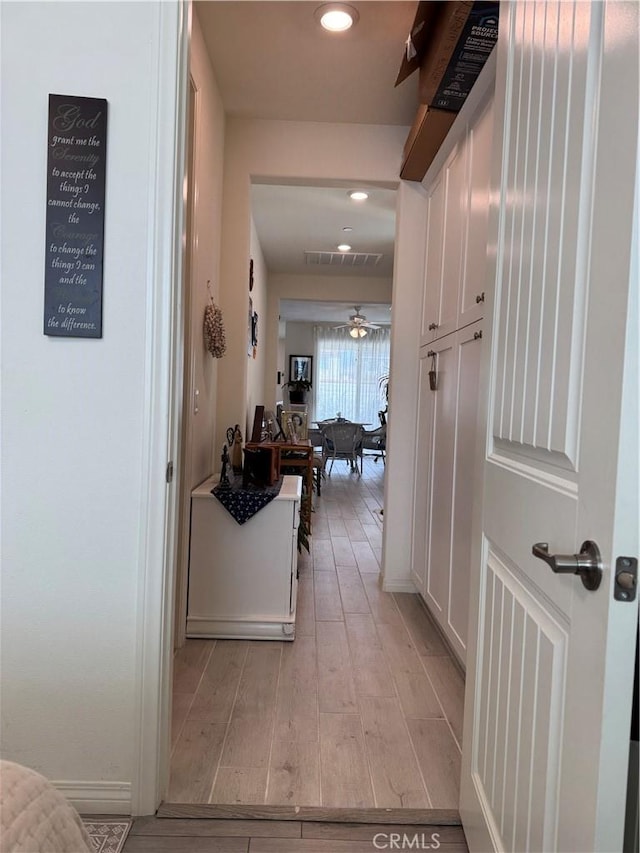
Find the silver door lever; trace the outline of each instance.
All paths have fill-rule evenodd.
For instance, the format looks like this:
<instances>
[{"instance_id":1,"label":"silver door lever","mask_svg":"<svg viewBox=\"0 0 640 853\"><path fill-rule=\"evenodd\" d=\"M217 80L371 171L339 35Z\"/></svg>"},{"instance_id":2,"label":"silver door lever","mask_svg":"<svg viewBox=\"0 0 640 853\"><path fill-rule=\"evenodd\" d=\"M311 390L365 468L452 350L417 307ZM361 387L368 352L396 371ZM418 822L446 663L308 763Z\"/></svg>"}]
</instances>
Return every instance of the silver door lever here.
<instances>
[{"instance_id":1,"label":"silver door lever","mask_svg":"<svg viewBox=\"0 0 640 853\"><path fill-rule=\"evenodd\" d=\"M600 584L602 576L602 565L600 552L596 543L588 539L582 544L580 554L566 555L553 555L549 553L548 543L537 543L532 546L532 555L546 562L551 568L554 573L568 573L580 575L584 586L591 591L597 590Z\"/></svg>"}]
</instances>

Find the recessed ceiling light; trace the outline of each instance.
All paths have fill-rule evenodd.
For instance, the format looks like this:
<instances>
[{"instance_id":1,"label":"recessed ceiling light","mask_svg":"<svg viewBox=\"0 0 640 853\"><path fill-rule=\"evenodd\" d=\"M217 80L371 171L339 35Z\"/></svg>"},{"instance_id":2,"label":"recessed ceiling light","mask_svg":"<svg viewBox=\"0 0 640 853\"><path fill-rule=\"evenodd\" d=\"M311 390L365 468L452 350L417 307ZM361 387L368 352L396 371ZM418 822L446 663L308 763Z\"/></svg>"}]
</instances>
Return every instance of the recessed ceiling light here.
<instances>
[{"instance_id":1,"label":"recessed ceiling light","mask_svg":"<svg viewBox=\"0 0 640 853\"><path fill-rule=\"evenodd\" d=\"M341 244L337 246L338 250L342 252L347 252L351 250L351 246L347 244Z\"/></svg>"},{"instance_id":2,"label":"recessed ceiling light","mask_svg":"<svg viewBox=\"0 0 640 853\"><path fill-rule=\"evenodd\" d=\"M361 191L353 191L348 194L350 198L355 201L365 201L368 197L368 193Z\"/></svg>"},{"instance_id":3,"label":"recessed ceiling light","mask_svg":"<svg viewBox=\"0 0 640 853\"><path fill-rule=\"evenodd\" d=\"M343 32L349 29L358 19L358 13L354 8L346 4L340 3L331 3L320 6L316 9L315 16L323 28L330 32Z\"/></svg>"},{"instance_id":4,"label":"recessed ceiling light","mask_svg":"<svg viewBox=\"0 0 640 853\"><path fill-rule=\"evenodd\" d=\"M350 226L344 226L342 229L343 232L352 232L353 230L354 229Z\"/></svg>"}]
</instances>

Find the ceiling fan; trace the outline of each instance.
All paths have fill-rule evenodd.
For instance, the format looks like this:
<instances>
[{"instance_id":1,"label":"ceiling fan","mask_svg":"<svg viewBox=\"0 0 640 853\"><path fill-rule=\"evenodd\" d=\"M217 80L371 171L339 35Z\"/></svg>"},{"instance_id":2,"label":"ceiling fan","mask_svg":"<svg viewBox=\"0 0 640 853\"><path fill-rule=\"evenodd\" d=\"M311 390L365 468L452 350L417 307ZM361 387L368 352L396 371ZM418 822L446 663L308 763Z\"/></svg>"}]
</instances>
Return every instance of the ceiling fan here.
<instances>
[{"instance_id":1,"label":"ceiling fan","mask_svg":"<svg viewBox=\"0 0 640 853\"><path fill-rule=\"evenodd\" d=\"M379 329L379 326L369 322L364 315L360 313L361 306L354 306L355 314L350 315L348 323L347 323L334 327L336 329L345 328L349 328L350 330L349 334L355 338L361 338L367 335L367 329Z\"/></svg>"}]
</instances>

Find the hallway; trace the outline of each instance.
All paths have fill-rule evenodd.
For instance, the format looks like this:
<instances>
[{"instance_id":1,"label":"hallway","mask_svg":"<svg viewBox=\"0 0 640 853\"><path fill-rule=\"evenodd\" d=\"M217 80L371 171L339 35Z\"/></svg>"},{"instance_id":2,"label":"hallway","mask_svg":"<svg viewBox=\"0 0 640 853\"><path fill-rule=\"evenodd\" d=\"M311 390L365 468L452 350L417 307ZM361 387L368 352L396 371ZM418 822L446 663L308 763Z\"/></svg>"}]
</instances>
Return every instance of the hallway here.
<instances>
[{"instance_id":1,"label":"hallway","mask_svg":"<svg viewBox=\"0 0 640 853\"><path fill-rule=\"evenodd\" d=\"M175 654L171 773L167 803L262 804L364 808L368 807L457 809L463 708L463 679L416 595L383 593L378 585L382 532L381 514L384 467L368 458L362 479L348 473L345 464L337 463L315 503L311 554L300 554L297 629L294 643L191 639Z\"/></svg>"}]
</instances>

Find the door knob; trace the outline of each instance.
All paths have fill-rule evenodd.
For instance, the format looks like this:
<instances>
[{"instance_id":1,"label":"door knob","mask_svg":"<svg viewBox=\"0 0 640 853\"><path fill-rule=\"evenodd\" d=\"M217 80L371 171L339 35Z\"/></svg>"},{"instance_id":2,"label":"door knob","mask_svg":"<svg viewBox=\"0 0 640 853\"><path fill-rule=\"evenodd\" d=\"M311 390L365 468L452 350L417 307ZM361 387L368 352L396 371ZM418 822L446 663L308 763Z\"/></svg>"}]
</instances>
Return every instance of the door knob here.
<instances>
[{"instance_id":1,"label":"door knob","mask_svg":"<svg viewBox=\"0 0 640 853\"><path fill-rule=\"evenodd\" d=\"M554 573L568 573L580 575L585 588L591 591L597 590L600 584L602 576L602 565L600 552L596 543L587 539L582 545L579 554L567 555L553 555L549 553L548 544L543 542L534 544L532 548L532 555L546 562L551 568Z\"/></svg>"}]
</instances>

